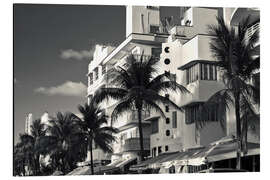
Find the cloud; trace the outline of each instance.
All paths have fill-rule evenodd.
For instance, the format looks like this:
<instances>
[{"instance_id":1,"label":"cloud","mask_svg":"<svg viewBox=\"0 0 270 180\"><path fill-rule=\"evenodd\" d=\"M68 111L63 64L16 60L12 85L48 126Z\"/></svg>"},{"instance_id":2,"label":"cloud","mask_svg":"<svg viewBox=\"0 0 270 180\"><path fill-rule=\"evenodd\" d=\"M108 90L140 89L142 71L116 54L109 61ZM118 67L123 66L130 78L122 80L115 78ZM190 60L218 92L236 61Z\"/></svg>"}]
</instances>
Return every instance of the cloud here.
<instances>
[{"instance_id":1,"label":"cloud","mask_svg":"<svg viewBox=\"0 0 270 180\"><path fill-rule=\"evenodd\" d=\"M82 60L86 59L88 60L92 57L93 57L94 50L93 48L88 51L89 50L84 50L78 51L71 49L62 50L60 56L63 59L69 59Z\"/></svg>"},{"instance_id":2,"label":"cloud","mask_svg":"<svg viewBox=\"0 0 270 180\"><path fill-rule=\"evenodd\" d=\"M50 96L58 95L65 96L71 96L84 97L86 94L87 88L86 84L85 86L82 82L76 82L68 81L60 85L53 87L40 87L34 90L34 92L44 94Z\"/></svg>"}]
</instances>

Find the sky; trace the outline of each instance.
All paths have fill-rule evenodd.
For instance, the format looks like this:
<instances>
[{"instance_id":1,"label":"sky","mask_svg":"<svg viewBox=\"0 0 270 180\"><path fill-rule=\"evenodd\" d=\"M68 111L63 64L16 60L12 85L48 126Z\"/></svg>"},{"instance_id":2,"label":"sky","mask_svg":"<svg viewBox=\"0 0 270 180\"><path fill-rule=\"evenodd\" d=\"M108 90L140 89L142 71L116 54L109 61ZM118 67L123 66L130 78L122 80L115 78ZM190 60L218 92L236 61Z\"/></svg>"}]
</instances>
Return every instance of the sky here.
<instances>
[{"instance_id":1,"label":"sky","mask_svg":"<svg viewBox=\"0 0 270 180\"><path fill-rule=\"evenodd\" d=\"M90 5L52 5L16 4L14 7L14 143L18 142L19 134L24 132L25 118L28 113L32 113L34 118L38 120L46 110L52 117L59 111L63 113L69 111L78 114L77 105L87 103L86 95L87 81L87 68L94 50L94 44L119 44L125 40L125 30L126 18L125 6L108 6L102 5L98 6ZM167 16L177 14L178 12L177 8L171 8L170 11L161 8L161 16Z\"/></svg>"}]
</instances>

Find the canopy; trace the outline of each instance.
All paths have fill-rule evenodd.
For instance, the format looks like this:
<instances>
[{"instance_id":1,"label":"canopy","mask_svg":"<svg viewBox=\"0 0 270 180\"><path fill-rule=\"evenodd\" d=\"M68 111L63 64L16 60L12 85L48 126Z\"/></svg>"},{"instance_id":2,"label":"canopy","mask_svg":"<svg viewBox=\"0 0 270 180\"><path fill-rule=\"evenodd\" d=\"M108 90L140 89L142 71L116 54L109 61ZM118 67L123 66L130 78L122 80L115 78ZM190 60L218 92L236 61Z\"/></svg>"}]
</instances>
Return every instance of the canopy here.
<instances>
[{"instance_id":1,"label":"canopy","mask_svg":"<svg viewBox=\"0 0 270 180\"><path fill-rule=\"evenodd\" d=\"M236 153L238 145L236 139L234 138L224 138L219 141L217 141L211 144L205 148L192 155L187 158L186 159L187 165L199 166L211 162L213 162L228 159L236 158ZM244 155L246 156L255 155L260 154L259 149L260 149L260 145L255 143L249 143L251 142L247 143L247 149L248 149L247 154ZM181 164L181 160L175 162L175 164Z\"/></svg>"},{"instance_id":2,"label":"canopy","mask_svg":"<svg viewBox=\"0 0 270 180\"><path fill-rule=\"evenodd\" d=\"M173 152L169 153L163 153L158 156L154 157L155 158L151 158L136 165L131 166L130 169L131 170L137 171L138 170L145 170L151 168L157 168L159 167L155 167L155 163L156 163L160 162L163 158L167 158L169 156L173 154L175 154L178 152Z\"/></svg>"},{"instance_id":3,"label":"canopy","mask_svg":"<svg viewBox=\"0 0 270 180\"><path fill-rule=\"evenodd\" d=\"M134 158L126 159L115 165L117 167L121 168L130 163L136 160L137 159L135 156Z\"/></svg>"}]
</instances>

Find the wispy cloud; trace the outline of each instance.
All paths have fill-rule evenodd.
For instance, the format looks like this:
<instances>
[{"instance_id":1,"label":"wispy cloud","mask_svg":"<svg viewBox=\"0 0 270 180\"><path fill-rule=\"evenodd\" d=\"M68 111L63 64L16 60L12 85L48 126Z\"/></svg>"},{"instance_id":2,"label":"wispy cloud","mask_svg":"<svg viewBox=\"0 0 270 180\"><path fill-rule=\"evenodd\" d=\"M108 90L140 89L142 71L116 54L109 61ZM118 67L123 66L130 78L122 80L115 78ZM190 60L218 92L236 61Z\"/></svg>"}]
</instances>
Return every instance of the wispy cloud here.
<instances>
[{"instance_id":1,"label":"wispy cloud","mask_svg":"<svg viewBox=\"0 0 270 180\"><path fill-rule=\"evenodd\" d=\"M87 59L88 60L92 57L93 57L94 50L93 48L89 50L84 50L78 51L71 49L62 50L60 56L63 59L70 59L79 60L83 60Z\"/></svg>"},{"instance_id":2,"label":"wispy cloud","mask_svg":"<svg viewBox=\"0 0 270 180\"><path fill-rule=\"evenodd\" d=\"M87 86L81 82L76 82L68 81L60 85L53 87L40 87L34 90L34 92L44 94L50 96L58 95L65 96L71 96L84 97L86 94Z\"/></svg>"}]
</instances>

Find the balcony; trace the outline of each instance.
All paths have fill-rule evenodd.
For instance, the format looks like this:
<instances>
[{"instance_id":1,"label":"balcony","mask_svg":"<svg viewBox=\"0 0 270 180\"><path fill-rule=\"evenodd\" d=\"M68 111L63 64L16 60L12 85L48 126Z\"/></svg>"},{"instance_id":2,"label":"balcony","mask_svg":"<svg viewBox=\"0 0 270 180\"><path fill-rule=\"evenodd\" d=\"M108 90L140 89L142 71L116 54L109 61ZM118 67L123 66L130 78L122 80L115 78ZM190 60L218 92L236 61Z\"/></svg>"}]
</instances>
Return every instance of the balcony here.
<instances>
[{"instance_id":1,"label":"balcony","mask_svg":"<svg viewBox=\"0 0 270 180\"><path fill-rule=\"evenodd\" d=\"M139 151L140 149L140 142L139 138L128 138L130 139L126 139L124 142L124 144L122 144L122 150L123 152L132 151ZM150 138L144 138L143 141L144 146L144 150L150 150Z\"/></svg>"},{"instance_id":2,"label":"balcony","mask_svg":"<svg viewBox=\"0 0 270 180\"><path fill-rule=\"evenodd\" d=\"M180 66L183 66L195 60L206 60L210 61L213 60L212 54L210 49L210 45L211 39L214 37L207 35L200 35L198 34L188 41L183 45L183 51L182 49L183 54L182 59L180 63Z\"/></svg>"}]
</instances>

